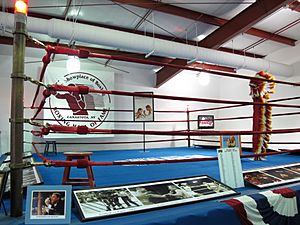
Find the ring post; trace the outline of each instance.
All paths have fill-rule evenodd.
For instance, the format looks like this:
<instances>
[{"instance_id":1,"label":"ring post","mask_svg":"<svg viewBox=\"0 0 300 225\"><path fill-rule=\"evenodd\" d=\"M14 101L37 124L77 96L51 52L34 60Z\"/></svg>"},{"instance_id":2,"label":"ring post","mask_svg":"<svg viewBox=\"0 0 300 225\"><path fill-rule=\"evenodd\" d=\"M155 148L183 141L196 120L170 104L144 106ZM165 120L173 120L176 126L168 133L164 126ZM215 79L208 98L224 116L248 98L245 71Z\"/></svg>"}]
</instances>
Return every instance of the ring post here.
<instances>
[{"instance_id":1,"label":"ring post","mask_svg":"<svg viewBox=\"0 0 300 225\"><path fill-rule=\"evenodd\" d=\"M146 152L146 142L145 137L146 139L145 134L145 122L143 122L143 132L144 130L143 139L143 151Z\"/></svg>"},{"instance_id":2,"label":"ring post","mask_svg":"<svg viewBox=\"0 0 300 225\"><path fill-rule=\"evenodd\" d=\"M187 114L187 130L189 134L190 131L190 116L189 107L187 104L187 112L186 110ZM191 145L190 134L189 136L188 134L188 146L190 149Z\"/></svg>"},{"instance_id":3,"label":"ring post","mask_svg":"<svg viewBox=\"0 0 300 225\"><path fill-rule=\"evenodd\" d=\"M12 80L11 103L11 116L10 121L11 135L10 145L11 163L10 168L11 166L11 217L17 217L22 216L23 212L23 192L22 188L23 178L23 172L21 166L23 162L23 129L24 107L23 99L24 95L24 62L25 54L27 13L28 3L26 0L21 1L17 0L15 3L15 13L14 18L15 22L13 44L13 59L12 74L11 76Z\"/></svg>"}]
</instances>

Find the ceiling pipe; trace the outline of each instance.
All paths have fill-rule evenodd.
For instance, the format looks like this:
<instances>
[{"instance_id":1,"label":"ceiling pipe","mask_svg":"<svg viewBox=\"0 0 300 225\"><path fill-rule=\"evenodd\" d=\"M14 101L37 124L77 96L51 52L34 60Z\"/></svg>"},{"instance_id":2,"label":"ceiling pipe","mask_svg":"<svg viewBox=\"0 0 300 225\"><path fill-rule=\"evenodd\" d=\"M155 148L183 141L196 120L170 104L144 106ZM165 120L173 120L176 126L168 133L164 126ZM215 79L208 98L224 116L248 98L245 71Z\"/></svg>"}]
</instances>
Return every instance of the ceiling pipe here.
<instances>
[{"instance_id":1,"label":"ceiling pipe","mask_svg":"<svg viewBox=\"0 0 300 225\"><path fill-rule=\"evenodd\" d=\"M70 40L72 38L77 41L113 47L120 49L142 53L148 53L155 50L154 55L169 57L180 58L189 60L195 58L201 61L238 68L242 68L257 71L264 70L278 76L288 77L293 75L293 68L287 65L262 59L236 55L231 53L223 52L216 50L193 46L184 44L140 35L104 28L55 19L51 19L49 20L31 17L28 17L27 28L28 32L50 35L51 38ZM13 29L13 14L0 12L0 23L5 27Z\"/></svg>"}]
</instances>

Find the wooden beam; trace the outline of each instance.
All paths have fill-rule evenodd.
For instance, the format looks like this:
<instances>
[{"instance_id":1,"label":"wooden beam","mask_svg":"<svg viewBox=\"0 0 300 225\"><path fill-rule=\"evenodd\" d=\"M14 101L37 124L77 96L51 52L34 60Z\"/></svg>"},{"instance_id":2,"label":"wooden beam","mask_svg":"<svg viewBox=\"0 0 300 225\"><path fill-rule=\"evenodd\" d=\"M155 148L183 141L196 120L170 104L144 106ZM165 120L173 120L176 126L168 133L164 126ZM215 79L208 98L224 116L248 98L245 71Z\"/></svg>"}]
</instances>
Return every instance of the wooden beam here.
<instances>
[{"instance_id":1,"label":"wooden beam","mask_svg":"<svg viewBox=\"0 0 300 225\"><path fill-rule=\"evenodd\" d=\"M289 6L290 9L295 11L300 12L300 2L296 1L291 4Z\"/></svg>"},{"instance_id":2,"label":"wooden beam","mask_svg":"<svg viewBox=\"0 0 300 225\"><path fill-rule=\"evenodd\" d=\"M162 85L168 81L182 71L182 69L173 68L169 67L164 67L156 73L157 77L156 82L156 88L160 87ZM223 71L225 72L236 73L236 69L234 68L223 66L212 64L195 62L189 65L191 67L204 69L209 70ZM172 61L168 63L172 64L183 65L187 65L187 60L179 59L175 59Z\"/></svg>"},{"instance_id":3,"label":"wooden beam","mask_svg":"<svg viewBox=\"0 0 300 225\"><path fill-rule=\"evenodd\" d=\"M237 35L245 32L258 22L271 14L282 7L293 2L295 0L259 0L254 3L229 21L221 27L219 28L201 41L200 41L199 45L203 47L217 49L223 44L233 38Z\"/></svg>"},{"instance_id":4,"label":"wooden beam","mask_svg":"<svg viewBox=\"0 0 300 225\"><path fill-rule=\"evenodd\" d=\"M175 68L169 67L164 67L156 73L156 85L155 87L157 88L164 84L165 83L173 77L177 75L178 73L182 71L182 69ZM183 59L175 59L169 63L172 64L187 66L187 60Z\"/></svg>"},{"instance_id":5,"label":"wooden beam","mask_svg":"<svg viewBox=\"0 0 300 225\"><path fill-rule=\"evenodd\" d=\"M190 65L192 67L204 69L211 70L223 71L225 72L236 73L236 69L231 67L223 66L212 64L202 63L194 62L194 63Z\"/></svg>"},{"instance_id":6,"label":"wooden beam","mask_svg":"<svg viewBox=\"0 0 300 225\"><path fill-rule=\"evenodd\" d=\"M132 5L143 8L150 9L161 12L173 15L192 20L216 26L222 26L228 22L228 20L217 17L203 13L187 9L156 1L148 0L141 0L137 1L127 0L114 0L112 1L125 4ZM286 37L278 35L275 35L269 32L254 28L248 27L244 32L251 35L261 38L267 38L273 41L292 46L296 46L295 45L296 40Z\"/></svg>"}]
</instances>

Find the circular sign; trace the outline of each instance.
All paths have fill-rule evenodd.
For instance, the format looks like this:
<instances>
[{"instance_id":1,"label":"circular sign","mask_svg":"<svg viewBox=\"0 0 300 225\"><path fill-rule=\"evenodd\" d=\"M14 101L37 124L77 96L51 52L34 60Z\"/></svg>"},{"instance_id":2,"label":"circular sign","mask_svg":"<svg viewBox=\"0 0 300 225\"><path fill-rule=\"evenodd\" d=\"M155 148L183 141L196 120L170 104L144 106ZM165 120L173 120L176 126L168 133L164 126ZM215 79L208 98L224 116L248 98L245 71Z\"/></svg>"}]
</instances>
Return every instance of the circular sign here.
<instances>
[{"instance_id":1,"label":"circular sign","mask_svg":"<svg viewBox=\"0 0 300 225\"><path fill-rule=\"evenodd\" d=\"M84 94L80 94L77 92L66 91L68 92L57 92L50 96L49 104L51 109L51 112L53 116L58 123L63 126L80 126L85 125L90 128L97 128L104 122L108 115L111 104L111 99L109 94L93 93ZM66 86L87 86L92 89L99 90L108 90L104 84L100 79L93 75L88 73L80 72L74 72L76 73L71 73L64 76L64 80L62 84ZM61 83L58 80L57 83Z\"/></svg>"}]
</instances>

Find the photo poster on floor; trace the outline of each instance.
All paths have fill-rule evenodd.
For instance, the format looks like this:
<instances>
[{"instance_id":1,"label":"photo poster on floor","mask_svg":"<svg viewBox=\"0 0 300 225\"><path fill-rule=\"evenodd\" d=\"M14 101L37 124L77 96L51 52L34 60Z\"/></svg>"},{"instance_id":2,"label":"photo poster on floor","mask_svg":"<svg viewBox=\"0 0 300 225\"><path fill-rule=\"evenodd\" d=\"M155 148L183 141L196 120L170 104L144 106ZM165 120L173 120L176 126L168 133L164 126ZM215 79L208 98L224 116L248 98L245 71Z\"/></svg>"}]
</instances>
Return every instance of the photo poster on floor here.
<instances>
[{"instance_id":1,"label":"photo poster on floor","mask_svg":"<svg viewBox=\"0 0 300 225\"><path fill-rule=\"evenodd\" d=\"M244 182L243 178L241 162L240 157L240 152L239 148L219 148L221 149L217 149L218 157L219 169L220 173L221 181L222 182L229 186L229 187L234 188L244 187Z\"/></svg>"},{"instance_id":2,"label":"photo poster on floor","mask_svg":"<svg viewBox=\"0 0 300 225\"><path fill-rule=\"evenodd\" d=\"M114 112L108 110L114 109L114 96L109 94L95 93L81 94L74 92L68 92L70 91L63 92L54 92L46 101L45 108L49 107L51 109L44 109L43 115L44 121L52 124L70 127L85 126L89 128L102 129L114 129L114 123L105 121L114 121ZM114 90L114 73L109 71L87 70L83 72L78 72L68 73L65 68L56 67L53 69L48 69L45 76L45 84L58 84L68 86L78 86L83 85L96 90ZM85 135L50 133L43 138L88 138L113 137L115 134L89 134ZM46 120L50 118L50 122Z\"/></svg>"}]
</instances>

